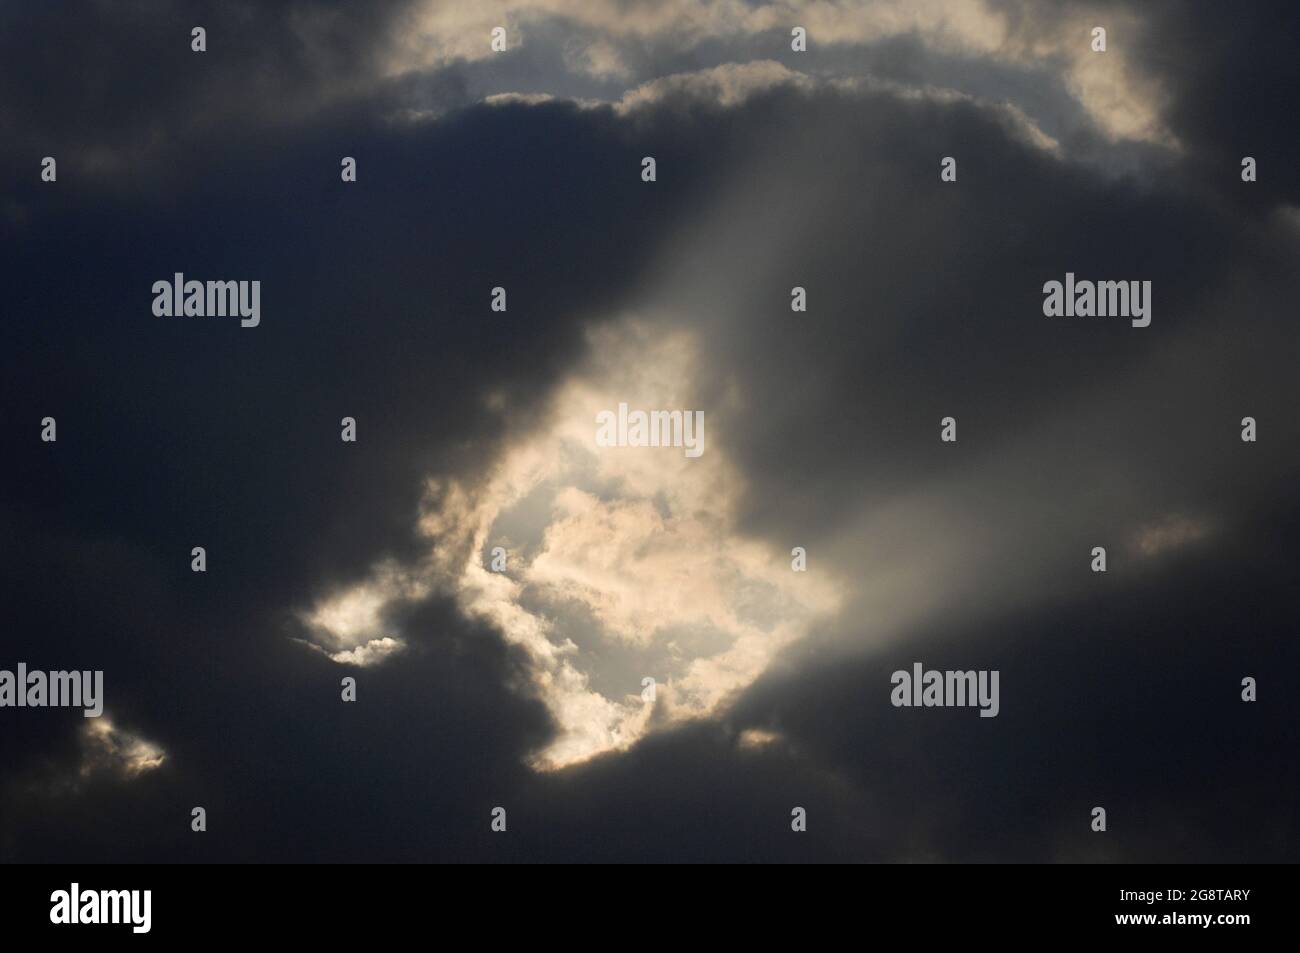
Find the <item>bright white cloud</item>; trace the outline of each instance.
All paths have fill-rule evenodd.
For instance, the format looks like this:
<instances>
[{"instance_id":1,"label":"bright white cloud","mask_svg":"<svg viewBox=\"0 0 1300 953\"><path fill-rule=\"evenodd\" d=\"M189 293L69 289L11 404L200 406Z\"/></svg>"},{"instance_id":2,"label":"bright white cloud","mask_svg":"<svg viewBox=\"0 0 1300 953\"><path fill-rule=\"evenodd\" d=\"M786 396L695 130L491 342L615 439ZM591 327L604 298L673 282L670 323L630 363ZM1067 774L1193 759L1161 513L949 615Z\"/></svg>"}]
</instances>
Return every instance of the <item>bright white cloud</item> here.
<instances>
[{"instance_id":1,"label":"bright white cloud","mask_svg":"<svg viewBox=\"0 0 1300 953\"><path fill-rule=\"evenodd\" d=\"M551 711L558 735L534 760L535 767L549 770L628 746L654 727L710 714L763 673L775 656L839 604L839 591L825 574L794 573L788 553L738 534L733 513L744 482L727 457L724 440L706 438L704 455L689 459L677 448L597 447L596 414L624 402L647 408L692 410L696 362L693 336L625 320L593 332L590 362L559 389L542 426L507 447L494 470L477 486L431 481L421 528L434 546L428 561L413 569L382 566L372 578L332 596L305 616L338 652L381 636L386 605L436 590L453 596L467 615L487 622L527 653L534 690ZM506 533L523 533L511 546L507 573L492 572L485 557ZM643 676L656 679L654 702L641 696Z\"/></svg>"},{"instance_id":2,"label":"bright white cloud","mask_svg":"<svg viewBox=\"0 0 1300 953\"><path fill-rule=\"evenodd\" d=\"M539 767L557 767L630 744L655 724L708 714L760 675L780 649L807 632L810 621L835 608L839 596L830 581L791 571L788 555L735 533L733 509L743 482L716 439L694 460L673 448L596 447L596 413L620 403L663 409L696 409L691 396L697 372L692 336L683 331L666 332L628 320L594 332L591 363L558 392L547 425L506 452L496 472L469 507L469 494L443 495L425 527L439 536L452 527L472 538L471 555L453 582L466 612L489 621L530 654L537 688L557 721L559 737L535 759ZM547 511L543 529L509 575L491 572L480 559L500 518L507 523L516 507L540 505ZM640 698L641 676L656 677L656 707ZM559 625L557 619L586 620L586 624ZM612 666L604 660L611 653L622 661Z\"/></svg>"},{"instance_id":3,"label":"bright white cloud","mask_svg":"<svg viewBox=\"0 0 1300 953\"><path fill-rule=\"evenodd\" d=\"M669 96L686 95L711 101L725 107L731 107L739 104L749 97L768 89L786 85L806 89L812 88L816 83L809 77L772 60L761 60L743 64L731 63L692 72L674 74L646 82L627 92L615 106L616 112L626 113Z\"/></svg>"},{"instance_id":4,"label":"bright white cloud","mask_svg":"<svg viewBox=\"0 0 1300 953\"><path fill-rule=\"evenodd\" d=\"M115 726L107 716L86 721L82 729L83 758L79 770L79 776L84 779L101 772L109 772L124 778L133 778L160 767L167 758L163 749L137 735Z\"/></svg>"},{"instance_id":5,"label":"bright white cloud","mask_svg":"<svg viewBox=\"0 0 1300 953\"><path fill-rule=\"evenodd\" d=\"M941 56L987 61L1017 70L1060 74L1065 88L1102 133L1114 141L1137 140L1177 147L1176 139L1161 120L1166 98L1157 78L1144 71L1130 52L1143 27L1135 14L1108 6L1075 5L1065 10L1031 1L1010 5L979 0L813 0L806 2L747 3L742 0L658 0L640 3L623 0L493 0L472 4L449 4L428 0L401 23L384 66L388 75L439 68L457 61L479 61L495 55L489 43L493 27L505 26L510 50L528 46L541 23L568 35L560 54L566 70L602 81L632 83L623 96L622 107L634 106L640 97L657 95L672 78L641 74L628 64L653 43L680 52L695 52L707 41L720 41L734 46L772 34L787 42L792 26L804 26L809 36L808 68L824 75L828 68L816 59L815 50L870 45L900 37L913 37ZM759 77L754 66L772 82L800 82L801 73L762 60L710 64L707 69L721 103L737 102ZM1108 30L1108 49L1100 54L1091 48L1091 30L1100 24ZM837 75L835 79L862 79L866 76Z\"/></svg>"},{"instance_id":6,"label":"bright white cloud","mask_svg":"<svg viewBox=\"0 0 1300 953\"><path fill-rule=\"evenodd\" d=\"M430 589L418 570L408 570L391 561L378 566L366 583L334 593L308 611L297 614L309 634L301 641L339 663L365 667L376 664L403 649L404 643L389 632L384 613L389 607L398 602L422 598Z\"/></svg>"}]
</instances>

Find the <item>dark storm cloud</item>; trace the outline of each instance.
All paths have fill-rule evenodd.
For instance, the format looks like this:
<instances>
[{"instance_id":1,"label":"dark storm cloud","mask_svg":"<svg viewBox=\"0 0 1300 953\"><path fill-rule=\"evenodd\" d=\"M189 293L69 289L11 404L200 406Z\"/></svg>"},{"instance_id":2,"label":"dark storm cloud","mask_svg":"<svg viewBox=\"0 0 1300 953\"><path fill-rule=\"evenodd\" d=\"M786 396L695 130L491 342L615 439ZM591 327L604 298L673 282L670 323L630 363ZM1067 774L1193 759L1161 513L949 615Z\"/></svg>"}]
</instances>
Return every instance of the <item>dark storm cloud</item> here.
<instances>
[{"instance_id":1,"label":"dark storm cloud","mask_svg":"<svg viewBox=\"0 0 1300 953\"><path fill-rule=\"evenodd\" d=\"M1138 594L1118 591L1102 576L1092 593L989 625L957 621L878 654L814 655L804 647L750 690L721 725L699 725L645 741L626 756L608 757L542 781L526 801L527 832L540 853L563 852L584 860L970 862L1284 862L1294 859L1296 769L1294 761L1296 702L1285 681L1258 673L1293 671L1300 659L1291 636L1290 594L1300 569L1294 556L1298 528L1293 510L1272 547L1252 540L1178 562ZM998 667L1002 676L1002 711L996 719L980 719L973 709L896 710L887 702L891 673L918 660L940 664L957 668ZM749 725L777 732L781 739L767 748L746 752L735 743L738 730ZM1239 699L1239 675L1254 674L1270 686L1268 704L1244 705ZM790 834L790 810L799 805L809 811L807 836ZM1094 805L1108 809L1108 834L1096 835L1088 827Z\"/></svg>"},{"instance_id":2,"label":"dark storm cloud","mask_svg":"<svg viewBox=\"0 0 1300 953\"><path fill-rule=\"evenodd\" d=\"M1297 581L1292 490L1300 465L1294 370L1297 235L1290 221L1257 217L1247 204L1213 198L1198 175L1110 179L1023 147L978 108L901 104L884 97L854 111L824 95L774 94L727 118L737 179L750 175L695 245L664 271L682 282L661 293L665 309L703 321L719 393L738 387L744 410L715 423L714 436L745 462L748 525L777 543L802 544L873 597L853 601L830 641L834 660L821 666L799 646L784 680L752 689L736 712L785 733L817 763L841 768L863 794L861 812L879 811L904 823L872 859L1285 859L1293 855L1295 772L1284 766L1294 714L1287 690L1257 717L1238 697L1241 676L1295 665L1286 629ZM886 702L890 673L919 659L944 668L999 668L1025 704L990 723L894 711ZM1041 316L1042 281L1069 272L1153 280L1156 318L1147 330L1119 321L1052 321ZM883 636L872 574L905 570L924 538L973 549L964 561L933 564L922 579L938 609L877 650L863 649ZM1169 513L1197 513L1213 523L1212 542L1152 566L1131 548L1138 528ZM1105 598L1088 595L1087 551L1100 541L1122 556L1116 589ZM1129 813L1124 838L1099 844L1079 819L1108 800ZM898 536L852 538L855 513L887 512L900 504L911 519ZM970 457L938 442L938 418L951 412L977 439ZM1238 441L1239 418L1266 412L1277 440L1251 447ZM958 156L962 186L937 187L938 155ZM790 314L787 291L795 283L809 288L809 314ZM1233 163L1214 191L1242 185ZM1181 724L1205 746L1178 739ZM902 584L897 598L924 602Z\"/></svg>"},{"instance_id":3,"label":"dark storm cloud","mask_svg":"<svg viewBox=\"0 0 1300 953\"><path fill-rule=\"evenodd\" d=\"M384 557L423 551L414 526L426 477L482 474L500 437L528 426L538 401L577 354L583 323L605 315L642 263L622 250L653 244L672 212L671 194L636 191L638 155L609 121L555 106L482 108L430 125L369 129L360 147L351 123L272 139L241 154L197 158L193 186L158 202L122 201L82 189L6 234L9 306L2 401L16 422L58 418L59 442L14 453L3 475L6 579L12 608L6 658L54 667L104 668L113 722L165 747L168 765L128 786L149 808L131 816L186 827L190 805L223 798L244 832L213 838L217 857L259 850L253 835L289 810L314 837L330 838L323 812L341 811L317 764L336 760L351 784L417 792L433 783L412 757L445 767L436 785L462 799L478 770L518 772L521 752L545 736L546 715L506 690L514 683L491 636L442 611L398 624L413 653L392 670L366 672L361 693L376 714L351 749L336 749L339 667L287 640L298 633L290 613ZM151 283L178 270L199 278L245 276L263 281L262 323L252 330L222 318L158 319L151 314ZM6 757L17 790L46 776L52 749L64 751L53 769L76 771L75 724L50 712L6 720ZM190 841L85 819L76 828L108 855L129 841L146 857L190 851ZM12 858L43 857L40 793L6 814L8 841L28 831ZM350 194L337 179L343 151L359 158L361 180ZM339 441L339 418L355 416L361 437L355 447ZM210 571L203 577L188 570L191 546L206 546ZM489 311L490 289L500 283L510 292L507 314ZM329 841L365 848L351 828ZM485 679L468 697L470 671L477 663ZM494 742L492 722L512 726ZM346 767L371 756L360 775ZM69 816L49 808L55 828Z\"/></svg>"},{"instance_id":4,"label":"dark storm cloud","mask_svg":"<svg viewBox=\"0 0 1300 953\"><path fill-rule=\"evenodd\" d=\"M715 423L714 436L744 463L750 527L780 545L809 543L811 556L871 592L873 573L906 569L913 539L977 540L965 564L932 566L923 583L940 609L875 650L882 624L870 599L854 601L831 636L791 650L786 675L758 685L737 704L736 720L780 731L792 747L858 792L849 811L864 824L884 816L900 823L885 840L854 839L853 856L881 860L1281 860L1290 856L1295 772L1284 765L1294 711L1286 689L1257 713L1239 700L1241 677L1295 666L1286 627L1298 581L1291 491L1300 465L1294 383L1295 234L1177 187L1099 179L1022 146L981 110L776 92L739 110L673 118L673 143L692 142L688 130L725 127L723 162L739 183L664 269L655 304L706 331L717 392L738 388L744 410ZM946 668L1001 668L1005 695L1017 705L984 725L969 712L900 712L887 705L889 673L918 659ZM1041 281L1065 273L1152 277L1158 301L1153 325L1051 322L1041 315ZM1133 539L1171 512L1207 517L1210 539L1171 556L1147 557ZM908 538L835 540L842 523L919 494ZM977 434L972 457L937 442L938 418L950 411ZM1126 826L1114 843L1092 840L1085 820L1096 803L1118 811ZM1277 440L1253 446L1239 442L1239 417L1262 407ZM962 156L962 190L937 191L937 155ZM1086 555L1100 541L1112 549L1112 576L1090 575ZM685 733L663 743L691 764L701 740ZM809 287L809 314L790 314L787 290L796 283ZM790 791L785 811L759 811L771 825L801 799ZM773 827L774 843L757 855L788 856ZM740 857L737 847L717 845L716 857ZM717 812L749 824L746 808ZM815 777L787 762L778 774ZM636 783L631 769L609 788ZM835 830L852 829L834 808Z\"/></svg>"},{"instance_id":5,"label":"dark storm cloud","mask_svg":"<svg viewBox=\"0 0 1300 953\"><path fill-rule=\"evenodd\" d=\"M1172 467L1184 482L1198 479L1182 470L1188 455L1204 457L1204 480L1214 480L1223 448L1237 439L1235 407L1266 408L1279 439L1241 462L1240 479L1281 484L1298 422L1292 412L1294 344L1288 329L1296 239L1284 223L1261 223L1144 180L1100 178L1023 144L976 106L907 103L886 94L865 97L777 92L740 111L708 113L673 130L673 141L688 141L693 129L725 127L723 165L734 172L700 227L703 238L678 250L655 302L705 330L717 391L739 383L745 407L716 431L741 457L752 482L756 519L776 521L787 536L842 521L844 503L880 503L979 462L989 447L1006 454L1029 432L1039 441L1036 464L1048 472L1088 466L1089 456L1130 458L1137 469ZM1069 271L1083 277L1151 280L1154 322L1138 329L1122 318L1044 318L1042 284ZM951 413L979 440L974 457L956 458L937 439L940 418ZM941 155L957 156L960 182L947 189L936 184ZM788 295L795 284L809 289L809 313L791 314ZM1241 320L1224 324L1229 300Z\"/></svg>"},{"instance_id":6,"label":"dark storm cloud","mask_svg":"<svg viewBox=\"0 0 1300 953\"><path fill-rule=\"evenodd\" d=\"M853 787L868 792L873 811L897 823L882 858L987 861L1282 862L1294 859L1296 770L1293 757L1297 705L1284 674L1297 666L1291 602L1300 569L1296 559L1297 515L1292 506L1222 544L1185 555L1148 577L1140 590L1126 590L1111 573L1071 599L983 624L953 620L878 653L802 659L754 688L732 717L783 730L817 763L836 765ZM892 709L885 693L891 673L918 660L943 668L1000 668L1002 709L996 719L980 720L970 709ZM1248 674L1271 686L1267 703L1241 703L1240 679ZM1108 809L1109 833L1101 838L1088 828L1089 812L1098 804Z\"/></svg>"},{"instance_id":7,"label":"dark storm cloud","mask_svg":"<svg viewBox=\"0 0 1300 953\"><path fill-rule=\"evenodd\" d=\"M120 177L138 158L269 123L292 124L326 102L368 85L395 21L411 6L410 0L381 0L361 6L329 0L291 0L283 3L129 0L125 2L6 4L0 14L0 55L7 90L0 111L4 158L23 169L44 155L62 156L73 169L92 171L105 165ZM191 50L191 29L202 26L208 33L208 52L199 55Z\"/></svg>"},{"instance_id":8,"label":"dark storm cloud","mask_svg":"<svg viewBox=\"0 0 1300 953\"><path fill-rule=\"evenodd\" d=\"M1215 183L1233 201L1249 207L1268 209L1280 202L1300 205L1300 171L1295 160L1296 89L1300 87L1300 64L1295 53L1300 43L1300 23L1294 5L1282 2L1252 4L1246 9L1204 2L1168 2L1142 6L1146 27L1141 35L1140 63L1165 80L1173 98L1166 111L1172 129L1188 146L1187 166L1202 180ZM1254 156L1260 164L1258 182L1244 187L1239 178L1241 157Z\"/></svg>"},{"instance_id":9,"label":"dark storm cloud","mask_svg":"<svg viewBox=\"0 0 1300 953\"><path fill-rule=\"evenodd\" d=\"M1294 54L1300 39L1300 23L1293 5L1283 1L1253 3L1245 7L1190 0L1167 0L1138 4L1109 0L1088 6L1090 22L1109 26L1109 50L1127 57L1135 72L1158 82L1162 119L1182 147L1175 163L1153 150L1142 150L1140 164L1154 165L1162 176L1185 178L1243 208L1268 210L1279 203L1300 203L1300 175L1294 161L1295 90L1300 82L1300 67ZM995 0L989 5L1007 18L1014 31L1029 37L1039 36L1055 25L1079 17L1079 5L1055 0ZM1065 100L1054 95L1028 111L1054 132L1051 115ZM1245 188L1240 179L1241 158L1255 156L1262 170L1258 182ZM1115 29L1115 20L1136 13L1132 28ZM1025 106L1026 100L1016 94L1012 100ZM1071 146L1087 148L1087 142L1074 141Z\"/></svg>"},{"instance_id":10,"label":"dark storm cloud","mask_svg":"<svg viewBox=\"0 0 1300 953\"><path fill-rule=\"evenodd\" d=\"M1268 674L1296 670L1291 624L1299 524L1287 495L1296 475L1294 234L1235 200L1207 199L1207 167L1239 185L1235 140L1264 142L1260 195L1292 201L1282 165L1294 41L1266 9L1228 24L1166 6L1145 41L1176 96L1171 116L1190 149L1172 180L1104 177L1030 147L986 106L782 89L726 111L685 95L626 120L565 105L463 108L430 125L379 122L404 107L457 105L475 76L454 69L359 92L392 18L314 3L264 9L218 4L192 15L149 5L5 13L5 153L16 171L3 226L6 330L0 395L13 435L0 482L7 663L103 669L113 722L164 747L168 762L131 782L100 775L76 782L80 712L8 711L1 721L0 856L6 860L826 859L841 860L1293 860L1295 706ZM292 612L389 555L411 561L429 544L414 529L425 477L481 475L582 353L581 329L631 303L656 307L701 333L713 383L741 390L747 407L714 430L747 478L746 528L778 546L819 539L841 557L870 551L834 538L848 518L924 490L937 514L986 506L996 555L973 578L1002 580L1002 598L920 618L894 641L857 648L873 618L835 618L718 720L684 727L564 773L534 776L521 762L552 730L515 651L437 596L390 619L409 645L401 660L357 673L294 644ZM918 659L943 668L1002 668L1002 714L890 708L889 673ZM1154 281L1154 323L1042 317L1042 283L1065 274ZM263 281L263 321L152 317L150 284L174 273ZM1086 551L1172 509L1214 517L1217 534L1164 562L1142 563L1117 543L1108 576L1087 574ZM194 23L240 41L235 54L193 62L186 37ZM35 162L48 150L95 174L40 187ZM1086 827L1094 803L1111 810L1112 835L1099 846ZM743 751L736 732L752 725L780 733L770 747ZM641 155L657 155L662 177L650 191L636 177ZM1249 412L1261 418L1261 443L1241 445L1237 421ZM958 447L938 444L939 416L960 418ZM1258 706L1236 700L1244 674L1262 677ZM489 835L488 810L509 808L510 837ZM938 183L941 155L959 157L959 183ZM359 675L359 702L338 702L341 675ZM1061 599L1033 600L1054 575L1071 580ZM340 156L358 157L359 183L338 182ZM189 833L191 806L209 808L209 834ZM792 285L809 288L809 314L788 311ZM809 808L807 837L789 833L792 806ZM35 440L44 415L58 417L58 444ZM189 572L190 546L208 547L209 573ZM359 444L338 441L341 416L358 418ZM492 286L508 287L510 311L488 311ZM971 581L938 576L926 585L961 589ZM304 21L323 41L299 44ZM93 167L99 149L122 164Z\"/></svg>"}]
</instances>

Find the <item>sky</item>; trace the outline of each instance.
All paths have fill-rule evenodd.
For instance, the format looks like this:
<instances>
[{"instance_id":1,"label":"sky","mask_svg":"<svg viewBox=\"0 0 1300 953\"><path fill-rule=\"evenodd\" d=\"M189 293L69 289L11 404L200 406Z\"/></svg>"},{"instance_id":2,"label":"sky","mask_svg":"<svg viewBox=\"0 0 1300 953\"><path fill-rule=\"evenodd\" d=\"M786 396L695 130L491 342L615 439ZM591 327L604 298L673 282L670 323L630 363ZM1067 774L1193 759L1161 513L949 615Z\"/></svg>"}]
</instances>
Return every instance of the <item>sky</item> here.
<instances>
[{"instance_id":1,"label":"sky","mask_svg":"<svg viewBox=\"0 0 1300 953\"><path fill-rule=\"evenodd\" d=\"M8 439L0 479L1 669L103 671L103 708L0 707L0 861L11 862L1277 862L1300 860L1296 597L1300 589L1300 429L1294 321L1300 283L1300 167L1295 160L1300 21L1289 3L1058 3L1048 0L375 2L133 2L0 5L0 268L5 288L0 394ZM260 317L157 314L153 285L179 272L188 280L260 281ZM998 673L998 709L894 704L894 674L924 669ZM1080 280L1148 283L1148 318L1045 314L1046 283ZM618 409L699 412L698 446L605 446L597 421Z\"/></svg>"}]
</instances>

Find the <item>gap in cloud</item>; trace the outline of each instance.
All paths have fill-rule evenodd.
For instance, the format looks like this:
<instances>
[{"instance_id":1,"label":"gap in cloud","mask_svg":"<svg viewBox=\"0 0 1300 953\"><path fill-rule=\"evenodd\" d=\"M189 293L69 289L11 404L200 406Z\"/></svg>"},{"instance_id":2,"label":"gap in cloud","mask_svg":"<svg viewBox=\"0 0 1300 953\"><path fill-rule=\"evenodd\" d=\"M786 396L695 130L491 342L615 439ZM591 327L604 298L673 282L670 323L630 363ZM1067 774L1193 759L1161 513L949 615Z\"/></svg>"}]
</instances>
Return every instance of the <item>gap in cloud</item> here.
<instances>
[{"instance_id":1,"label":"gap in cloud","mask_svg":"<svg viewBox=\"0 0 1300 953\"><path fill-rule=\"evenodd\" d=\"M452 596L466 615L487 622L527 655L533 691L548 706L557 734L531 761L540 771L560 768L630 746L649 731L712 714L761 675L778 653L839 604L835 583L792 570L788 553L738 534L733 515L744 481L704 422L702 452L693 458L681 447L600 446L596 439L598 415L624 403L636 410L695 411L697 356L692 332L629 318L592 331L589 361L558 389L544 424L505 447L495 468L474 486L432 480L421 526L435 548L428 559L413 568L384 564L365 581L326 598L301 616L311 634L307 642L341 663L378 664L391 655L372 651L379 639L399 639L384 628L390 607L437 592ZM492 571L492 550L499 545L507 550L505 571Z\"/></svg>"}]
</instances>

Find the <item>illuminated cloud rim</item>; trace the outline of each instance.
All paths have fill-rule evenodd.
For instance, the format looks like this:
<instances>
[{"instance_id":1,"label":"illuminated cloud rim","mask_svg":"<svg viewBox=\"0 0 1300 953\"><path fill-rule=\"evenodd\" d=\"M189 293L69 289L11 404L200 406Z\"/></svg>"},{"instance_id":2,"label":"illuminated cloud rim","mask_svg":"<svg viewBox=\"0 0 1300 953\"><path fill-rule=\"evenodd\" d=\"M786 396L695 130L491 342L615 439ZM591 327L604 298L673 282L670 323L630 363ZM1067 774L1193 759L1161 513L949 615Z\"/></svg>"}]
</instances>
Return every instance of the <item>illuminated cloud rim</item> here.
<instances>
[{"instance_id":1,"label":"illuminated cloud rim","mask_svg":"<svg viewBox=\"0 0 1300 953\"><path fill-rule=\"evenodd\" d=\"M1080 4L1068 10L1042 3L995 4L979 0L877 0L873 2L808 2L748 3L741 0L671 0L633 5L620 0L535 0L449 4L427 0L403 18L380 68L387 77L437 69L456 63L480 61L496 55L489 42L494 27L507 28L507 55L559 30L567 37L563 51L564 67L576 75L624 86L625 95L612 101L625 108L657 83L682 81L671 77L637 76L634 64L644 61L646 49L661 47L698 53L706 42L737 43L777 34L787 41L794 26L803 26L809 39L808 68L833 81L866 80L866 76L828 73L815 57L816 50L868 46L901 37L913 38L938 55L985 61L1018 71L1059 75L1065 91L1111 142L1142 141L1176 149L1180 145L1161 117L1169 99L1159 79L1146 73L1129 51L1145 26L1131 11ZM777 78L771 61L711 64L699 72L709 74L721 104L735 103L737 88L725 74L757 65L777 82L803 82L796 70ZM1098 53L1092 49L1092 29L1100 24L1107 30L1107 50Z\"/></svg>"},{"instance_id":2,"label":"illuminated cloud rim","mask_svg":"<svg viewBox=\"0 0 1300 953\"><path fill-rule=\"evenodd\" d=\"M132 779L158 768L166 761L166 755L162 748L133 733L115 726L108 717L103 716L87 721L82 729L82 759L78 772L80 778L85 779L105 773L126 779Z\"/></svg>"},{"instance_id":3,"label":"illuminated cloud rim","mask_svg":"<svg viewBox=\"0 0 1300 953\"><path fill-rule=\"evenodd\" d=\"M737 534L732 517L744 483L705 423L704 454L688 459L681 448L597 447L596 414L624 402L642 408L691 410L691 383L695 378L695 342L689 331L653 329L634 320L624 320L592 332L591 360L558 389L542 425L507 445L495 468L478 486L431 479L420 528L434 548L418 566L380 565L365 581L332 594L302 615L312 645L340 663L376 665L401 649L401 637L385 627L389 608L434 593L450 595L467 616L487 623L526 652L532 690L547 705L557 734L531 761L540 770L556 769L629 746L651 730L712 713L759 677L780 650L806 634L812 621L837 609L841 593L825 574L794 573L789 554ZM491 550L499 545L508 552L505 572L491 571Z\"/></svg>"}]
</instances>

